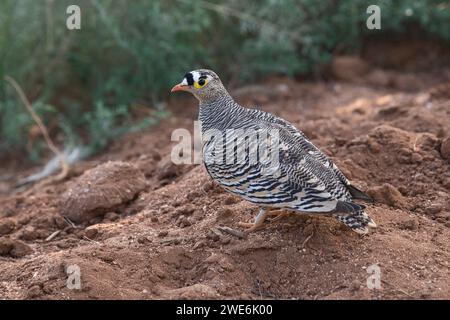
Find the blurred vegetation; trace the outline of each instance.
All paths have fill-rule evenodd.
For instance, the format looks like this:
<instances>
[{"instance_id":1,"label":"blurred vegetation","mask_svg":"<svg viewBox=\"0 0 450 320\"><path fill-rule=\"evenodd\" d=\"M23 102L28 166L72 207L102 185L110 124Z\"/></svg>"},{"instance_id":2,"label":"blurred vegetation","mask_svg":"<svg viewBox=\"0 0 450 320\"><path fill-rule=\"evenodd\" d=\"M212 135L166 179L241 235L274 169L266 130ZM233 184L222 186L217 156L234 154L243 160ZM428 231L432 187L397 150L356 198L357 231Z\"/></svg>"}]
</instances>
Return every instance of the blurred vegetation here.
<instances>
[{"instance_id":1,"label":"blurred vegetation","mask_svg":"<svg viewBox=\"0 0 450 320\"><path fill-rule=\"evenodd\" d=\"M22 87L60 145L85 143L94 152L104 147L111 139L131 130L140 130L165 115L163 102L172 85L180 81L184 72L200 67L208 67L215 70L225 79L238 83L268 74L279 73L288 75L309 74L328 63L335 49L349 51L357 50L365 36L377 33L405 33L408 23L414 23L429 35L446 42L450 42L450 6L448 1L418 0L364 1L360 0L324 1L308 0L212 1L164 0L84 0L76 2L81 8L81 30L67 30L66 25L66 8L75 1L62 0L2 0L0 4L0 80L5 75L13 77ZM27 144L32 121L13 90L4 81L0 81L0 155L10 152L25 152L34 159L39 158L43 143ZM374 3L381 7L382 30L368 30L365 26L367 16L366 7Z\"/></svg>"}]
</instances>

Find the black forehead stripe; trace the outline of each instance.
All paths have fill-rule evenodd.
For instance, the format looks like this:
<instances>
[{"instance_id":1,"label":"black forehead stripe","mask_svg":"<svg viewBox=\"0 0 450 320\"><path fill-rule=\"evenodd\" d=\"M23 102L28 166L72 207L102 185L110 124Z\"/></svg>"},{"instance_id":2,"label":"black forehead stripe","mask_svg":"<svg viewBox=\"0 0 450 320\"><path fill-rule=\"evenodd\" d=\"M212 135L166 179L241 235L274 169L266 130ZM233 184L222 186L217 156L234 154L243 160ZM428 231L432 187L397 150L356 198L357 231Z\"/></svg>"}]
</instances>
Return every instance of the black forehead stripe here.
<instances>
[{"instance_id":1,"label":"black forehead stripe","mask_svg":"<svg viewBox=\"0 0 450 320\"><path fill-rule=\"evenodd\" d=\"M194 83L194 81L192 73L189 72L184 75L186 76L184 76L188 84L189 85L193 85Z\"/></svg>"}]
</instances>

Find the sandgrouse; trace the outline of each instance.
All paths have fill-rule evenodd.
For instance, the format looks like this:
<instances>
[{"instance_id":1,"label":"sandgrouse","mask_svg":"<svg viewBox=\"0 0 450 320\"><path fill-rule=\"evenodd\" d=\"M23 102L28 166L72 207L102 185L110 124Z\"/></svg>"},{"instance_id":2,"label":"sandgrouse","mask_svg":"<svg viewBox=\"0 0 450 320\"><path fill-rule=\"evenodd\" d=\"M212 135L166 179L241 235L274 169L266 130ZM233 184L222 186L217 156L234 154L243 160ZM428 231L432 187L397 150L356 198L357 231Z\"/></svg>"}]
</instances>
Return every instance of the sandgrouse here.
<instances>
[{"instance_id":1,"label":"sandgrouse","mask_svg":"<svg viewBox=\"0 0 450 320\"><path fill-rule=\"evenodd\" d=\"M171 91L186 91L192 93L199 101L199 119L201 125L204 163L209 175L225 189L260 207L253 224L248 224L247 233L262 227L264 222L269 215L282 212L296 212L316 214L320 213L330 215L343 223L359 234L366 234L369 227L376 227L375 223L364 211L364 206L353 202L354 198L371 202L371 198L352 185L349 181L331 160L306 138L304 134L287 121L261 110L244 108L234 101L223 85L218 76L211 70L202 69L186 73L181 83L173 87ZM268 153L278 155L268 158ZM266 153L260 152L265 148ZM277 161L266 161L272 159Z\"/></svg>"}]
</instances>

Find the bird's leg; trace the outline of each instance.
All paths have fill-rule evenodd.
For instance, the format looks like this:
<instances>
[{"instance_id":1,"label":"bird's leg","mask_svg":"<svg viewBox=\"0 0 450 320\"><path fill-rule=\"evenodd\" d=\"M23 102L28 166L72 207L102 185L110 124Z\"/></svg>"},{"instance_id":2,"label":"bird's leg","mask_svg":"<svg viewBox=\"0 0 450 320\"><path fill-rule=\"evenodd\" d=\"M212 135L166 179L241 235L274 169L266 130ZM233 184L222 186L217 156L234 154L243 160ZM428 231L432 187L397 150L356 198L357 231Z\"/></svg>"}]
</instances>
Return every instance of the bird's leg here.
<instances>
[{"instance_id":1,"label":"bird's leg","mask_svg":"<svg viewBox=\"0 0 450 320\"><path fill-rule=\"evenodd\" d=\"M275 216L274 218L270 219L270 223L273 223L278 221L285 217L289 216L291 213L292 212L282 209L276 209L278 210L273 210L269 212L269 215L274 216Z\"/></svg>"},{"instance_id":2,"label":"bird's leg","mask_svg":"<svg viewBox=\"0 0 450 320\"><path fill-rule=\"evenodd\" d=\"M257 230L261 228L263 226L264 222L269 214L268 210L264 208L260 208L260 209L255 219L254 223L247 223L239 222L238 224L239 226L247 228L244 232L247 234Z\"/></svg>"}]
</instances>

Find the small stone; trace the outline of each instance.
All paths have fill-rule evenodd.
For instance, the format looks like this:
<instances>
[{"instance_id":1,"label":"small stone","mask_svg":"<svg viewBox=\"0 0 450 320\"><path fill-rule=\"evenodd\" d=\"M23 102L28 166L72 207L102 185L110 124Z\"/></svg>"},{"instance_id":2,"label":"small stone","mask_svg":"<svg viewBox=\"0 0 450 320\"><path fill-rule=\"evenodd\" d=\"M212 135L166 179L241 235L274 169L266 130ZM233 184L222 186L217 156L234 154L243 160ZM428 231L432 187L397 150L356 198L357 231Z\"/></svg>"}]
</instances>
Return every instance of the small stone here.
<instances>
[{"instance_id":1,"label":"small stone","mask_svg":"<svg viewBox=\"0 0 450 320\"><path fill-rule=\"evenodd\" d=\"M0 238L0 256L5 256L9 254L12 249L14 244L12 240L8 238Z\"/></svg>"},{"instance_id":2,"label":"small stone","mask_svg":"<svg viewBox=\"0 0 450 320\"><path fill-rule=\"evenodd\" d=\"M98 229L96 228L87 228L85 231L85 236L90 239L95 239L98 234Z\"/></svg>"},{"instance_id":3,"label":"small stone","mask_svg":"<svg viewBox=\"0 0 450 320\"><path fill-rule=\"evenodd\" d=\"M410 189L411 188L409 188L406 186L402 186L404 185L398 187L400 188L398 188L399 192L403 195L408 195L408 193Z\"/></svg>"},{"instance_id":4,"label":"small stone","mask_svg":"<svg viewBox=\"0 0 450 320\"><path fill-rule=\"evenodd\" d=\"M441 205L439 204L431 204L431 205L425 208L425 211L430 214L435 215L442 211L443 209Z\"/></svg>"},{"instance_id":5,"label":"small stone","mask_svg":"<svg viewBox=\"0 0 450 320\"><path fill-rule=\"evenodd\" d=\"M31 220L31 217L27 215L28 216L25 216L19 219L18 222L20 225L24 225L28 224Z\"/></svg>"},{"instance_id":6,"label":"small stone","mask_svg":"<svg viewBox=\"0 0 450 320\"><path fill-rule=\"evenodd\" d=\"M42 295L42 291L40 287L37 285L35 285L28 289L27 296L27 298L32 299L36 298Z\"/></svg>"},{"instance_id":7,"label":"small stone","mask_svg":"<svg viewBox=\"0 0 450 320\"><path fill-rule=\"evenodd\" d=\"M179 208L173 213L173 217L181 216L182 215L186 216L191 215L193 214L195 210L195 206L194 206L190 204L183 207Z\"/></svg>"},{"instance_id":8,"label":"small stone","mask_svg":"<svg viewBox=\"0 0 450 320\"><path fill-rule=\"evenodd\" d=\"M207 234L207 238L214 241L218 241L220 238L221 237L217 234L211 231Z\"/></svg>"},{"instance_id":9,"label":"small stone","mask_svg":"<svg viewBox=\"0 0 450 320\"><path fill-rule=\"evenodd\" d=\"M225 204L223 205L231 205L237 203L239 200L235 197L231 195L230 195L226 197L223 203Z\"/></svg>"},{"instance_id":10,"label":"small stone","mask_svg":"<svg viewBox=\"0 0 450 320\"><path fill-rule=\"evenodd\" d=\"M71 247L70 243L63 241L58 243L57 242L56 246L61 249L67 249Z\"/></svg>"},{"instance_id":11,"label":"small stone","mask_svg":"<svg viewBox=\"0 0 450 320\"><path fill-rule=\"evenodd\" d=\"M33 251L29 246L24 243L20 241L14 240L7 238L0 238L0 255L4 256L9 255L14 258L19 258L29 254L33 252Z\"/></svg>"},{"instance_id":12,"label":"small stone","mask_svg":"<svg viewBox=\"0 0 450 320\"><path fill-rule=\"evenodd\" d=\"M413 219L405 221L401 224L401 229L412 230L417 230L419 225L417 221Z\"/></svg>"},{"instance_id":13,"label":"small stone","mask_svg":"<svg viewBox=\"0 0 450 320\"><path fill-rule=\"evenodd\" d=\"M33 251L30 246L20 241L15 241L12 249L9 253L11 257L16 258L20 258L32 253Z\"/></svg>"},{"instance_id":14,"label":"small stone","mask_svg":"<svg viewBox=\"0 0 450 320\"><path fill-rule=\"evenodd\" d=\"M162 158L160 154L157 152L155 150L152 156L153 160L158 161L160 161Z\"/></svg>"},{"instance_id":15,"label":"small stone","mask_svg":"<svg viewBox=\"0 0 450 320\"><path fill-rule=\"evenodd\" d=\"M203 188L202 186L203 191L207 192L213 189L214 187L214 183L212 182L206 182L205 184L204 182Z\"/></svg>"},{"instance_id":16,"label":"small stone","mask_svg":"<svg viewBox=\"0 0 450 320\"><path fill-rule=\"evenodd\" d=\"M163 230L158 233L158 237L164 237L168 235L168 231L167 230Z\"/></svg>"},{"instance_id":17,"label":"small stone","mask_svg":"<svg viewBox=\"0 0 450 320\"><path fill-rule=\"evenodd\" d=\"M140 236L137 238L137 242L141 244L145 244L151 242L146 236Z\"/></svg>"},{"instance_id":18,"label":"small stone","mask_svg":"<svg viewBox=\"0 0 450 320\"><path fill-rule=\"evenodd\" d=\"M372 138L369 138L368 142L367 142L369 150L373 153L377 154L378 153L381 151L381 145Z\"/></svg>"},{"instance_id":19,"label":"small stone","mask_svg":"<svg viewBox=\"0 0 450 320\"><path fill-rule=\"evenodd\" d=\"M19 237L20 237L20 239L27 241L31 241L35 240L39 238L39 234L36 229L32 226L26 226L22 231Z\"/></svg>"},{"instance_id":20,"label":"small stone","mask_svg":"<svg viewBox=\"0 0 450 320\"><path fill-rule=\"evenodd\" d=\"M58 229L65 229L63 228L67 227L67 222L60 216L58 215L53 217L54 224L56 225Z\"/></svg>"},{"instance_id":21,"label":"small stone","mask_svg":"<svg viewBox=\"0 0 450 320\"><path fill-rule=\"evenodd\" d=\"M11 233L15 228L15 223L13 220L7 219L5 220L0 222L0 236L6 235Z\"/></svg>"},{"instance_id":22,"label":"small stone","mask_svg":"<svg viewBox=\"0 0 450 320\"><path fill-rule=\"evenodd\" d=\"M156 216L152 216L154 217L151 217L151 221L154 222L158 222L158 218Z\"/></svg>"},{"instance_id":23,"label":"small stone","mask_svg":"<svg viewBox=\"0 0 450 320\"><path fill-rule=\"evenodd\" d=\"M191 226L192 224L191 220L189 218L185 217L184 217L181 222L182 224L183 229L185 227Z\"/></svg>"},{"instance_id":24,"label":"small stone","mask_svg":"<svg viewBox=\"0 0 450 320\"><path fill-rule=\"evenodd\" d=\"M411 159L413 163L421 163L423 161L423 157L418 153L414 153L411 155Z\"/></svg>"}]
</instances>

